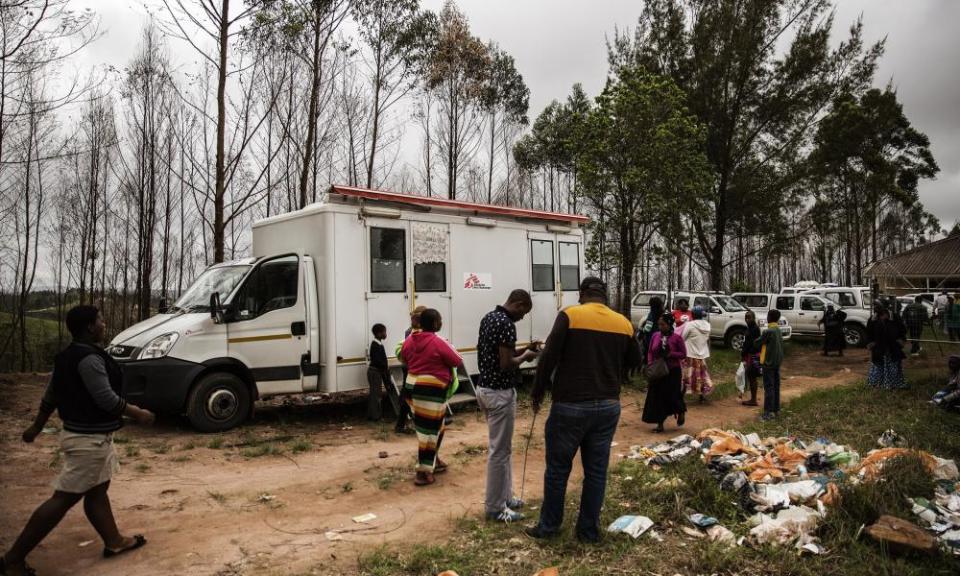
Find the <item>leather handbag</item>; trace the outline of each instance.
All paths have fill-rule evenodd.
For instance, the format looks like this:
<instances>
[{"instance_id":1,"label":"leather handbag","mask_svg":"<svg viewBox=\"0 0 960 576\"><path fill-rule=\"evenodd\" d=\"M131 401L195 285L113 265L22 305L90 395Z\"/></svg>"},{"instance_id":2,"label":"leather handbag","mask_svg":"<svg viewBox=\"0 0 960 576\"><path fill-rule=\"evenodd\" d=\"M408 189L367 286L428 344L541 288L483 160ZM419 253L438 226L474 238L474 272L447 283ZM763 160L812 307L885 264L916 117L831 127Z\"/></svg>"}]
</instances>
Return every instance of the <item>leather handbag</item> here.
<instances>
[{"instance_id":1,"label":"leather handbag","mask_svg":"<svg viewBox=\"0 0 960 576\"><path fill-rule=\"evenodd\" d=\"M663 358L658 358L644 368L644 375L647 380L650 381L661 379L669 375L669 368L665 359Z\"/></svg>"}]
</instances>

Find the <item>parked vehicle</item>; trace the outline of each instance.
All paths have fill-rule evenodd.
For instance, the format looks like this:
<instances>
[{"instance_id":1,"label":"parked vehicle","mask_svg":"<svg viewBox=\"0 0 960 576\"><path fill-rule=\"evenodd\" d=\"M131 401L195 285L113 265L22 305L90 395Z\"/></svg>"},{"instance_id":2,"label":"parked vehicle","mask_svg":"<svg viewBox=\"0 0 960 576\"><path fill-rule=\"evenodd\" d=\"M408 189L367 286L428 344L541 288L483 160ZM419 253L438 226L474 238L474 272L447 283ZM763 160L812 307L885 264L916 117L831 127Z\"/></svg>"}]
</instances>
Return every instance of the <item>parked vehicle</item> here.
<instances>
[{"instance_id":1,"label":"parked vehicle","mask_svg":"<svg viewBox=\"0 0 960 576\"><path fill-rule=\"evenodd\" d=\"M690 308L701 306L708 314L708 319L711 325L711 339L723 341L725 345L736 350L741 350L746 333L746 323L744 318L746 308L729 296L722 293L674 291L672 308L676 308L679 301L683 299L688 301ZM634 296L631 308L631 318L634 324L638 325L643 322L649 312L650 299L656 296L666 301L666 291L644 291ZM792 332L788 320L784 319L781 324L784 339L789 339ZM765 326L762 318L758 318L760 325Z\"/></svg>"},{"instance_id":2,"label":"parked vehicle","mask_svg":"<svg viewBox=\"0 0 960 576\"><path fill-rule=\"evenodd\" d=\"M765 316L768 310L772 308L780 311L783 318L787 319L794 335L805 335L824 336L824 327L820 323L828 305L833 304L824 298L804 292L799 294L736 293L732 294L732 297L755 312L760 317Z\"/></svg>"},{"instance_id":3,"label":"parked vehicle","mask_svg":"<svg viewBox=\"0 0 960 576\"><path fill-rule=\"evenodd\" d=\"M843 287L823 288L806 291L803 295L816 295L824 298L843 310L847 316L844 326L845 337L848 345L855 347L865 346L866 342L866 326L871 314L872 296L869 287L855 286L853 287Z\"/></svg>"},{"instance_id":4,"label":"parked vehicle","mask_svg":"<svg viewBox=\"0 0 960 576\"><path fill-rule=\"evenodd\" d=\"M439 310L444 318L441 334L461 352L470 376L477 374L476 341L481 317L503 301L512 288L528 288L535 303L532 313L516 326L519 340L545 340L560 308L576 303L583 269L583 217L333 186L327 201L253 224L252 258L217 264L207 269L171 309L126 329L113 340L107 351L123 364L127 399L141 406L162 412L184 413L199 431L220 431L239 425L251 412L254 400L276 395L315 392L333 393L366 389L367 351L373 323L385 324L390 343L401 340L412 309L419 304ZM461 390L472 388L461 378Z\"/></svg>"},{"instance_id":5,"label":"parked vehicle","mask_svg":"<svg viewBox=\"0 0 960 576\"><path fill-rule=\"evenodd\" d=\"M902 296L897 297L901 310L907 306L915 302L915 295ZM935 309L932 302L925 299L920 302L926 310L928 317L933 318L935 315Z\"/></svg>"}]
</instances>

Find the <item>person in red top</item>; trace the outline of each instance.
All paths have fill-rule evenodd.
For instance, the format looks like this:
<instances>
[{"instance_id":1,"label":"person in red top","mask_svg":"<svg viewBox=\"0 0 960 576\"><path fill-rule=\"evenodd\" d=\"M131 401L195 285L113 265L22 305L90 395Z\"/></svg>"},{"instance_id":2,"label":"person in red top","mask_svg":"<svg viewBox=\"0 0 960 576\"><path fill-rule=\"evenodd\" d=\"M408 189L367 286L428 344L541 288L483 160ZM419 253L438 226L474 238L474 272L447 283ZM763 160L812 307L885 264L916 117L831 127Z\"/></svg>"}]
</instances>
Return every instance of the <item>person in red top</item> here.
<instances>
[{"instance_id":1,"label":"person in red top","mask_svg":"<svg viewBox=\"0 0 960 576\"><path fill-rule=\"evenodd\" d=\"M672 311L674 319L674 330L679 329L683 324L692 319L692 314L689 308L689 302L685 299L679 299L677 302L677 308Z\"/></svg>"},{"instance_id":2,"label":"person in red top","mask_svg":"<svg viewBox=\"0 0 960 576\"><path fill-rule=\"evenodd\" d=\"M421 332L411 333L402 346L401 354L408 370L407 382L413 384L412 403L415 426L418 438L418 461L415 484L421 486L434 483L434 473L446 472L447 465L439 459L438 453L443 437L444 420L447 409L447 401L452 394L451 386L454 380L454 370L463 363L462 358L452 346L436 334L442 328L442 318L436 309L426 309L420 315Z\"/></svg>"}]
</instances>

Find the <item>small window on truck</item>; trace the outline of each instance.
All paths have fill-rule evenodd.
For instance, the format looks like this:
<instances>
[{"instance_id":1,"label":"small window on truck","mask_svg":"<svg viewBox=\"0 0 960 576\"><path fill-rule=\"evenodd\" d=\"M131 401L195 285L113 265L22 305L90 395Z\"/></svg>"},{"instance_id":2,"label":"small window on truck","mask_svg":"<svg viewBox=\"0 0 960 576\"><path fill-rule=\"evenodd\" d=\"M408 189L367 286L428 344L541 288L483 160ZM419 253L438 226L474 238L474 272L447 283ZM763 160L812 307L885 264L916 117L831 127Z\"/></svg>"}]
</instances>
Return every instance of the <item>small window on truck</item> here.
<instances>
[{"instance_id":1,"label":"small window on truck","mask_svg":"<svg viewBox=\"0 0 960 576\"><path fill-rule=\"evenodd\" d=\"M559 242L560 280L562 291L578 291L580 282L580 264L579 243Z\"/></svg>"},{"instance_id":2,"label":"small window on truck","mask_svg":"<svg viewBox=\"0 0 960 576\"><path fill-rule=\"evenodd\" d=\"M370 248L371 292L406 292L406 248L405 243L406 239L405 230L401 229L371 227L370 232Z\"/></svg>"},{"instance_id":3,"label":"small window on truck","mask_svg":"<svg viewBox=\"0 0 960 576\"><path fill-rule=\"evenodd\" d=\"M275 310L292 307L298 302L299 256L289 255L266 261L257 266L249 275L233 300L233 307L236 321L244 321L253 319Z\"/></svg>"},{"instance_id":4,"label":"small window on truck","mask_svg":"<svg viewBox=\"0 0 960 576\"><path fill-rule=\"evenodd\" d=\"M417 292L446 292L446 265L442 262L430 262L428 263L419 263L414 265L414 278L415 288Z\"/></svg>"},{"instance_id":5,"label":"small window on truck","mask_svg":"<svg viewBox=\"0 0 960 576\"><path fill-rule=\"evenodd\" d=\"M554 279L555 275L554 270L554 250L552 241L532 240L531 243L532 265L532 287L533 291L553 291L555 288Z\"/></svg>"},{"instance_id":6,"label":"small window on truck","mask_svg":"<svg viewBox=\"0 0 960 576\"><path fill-rule=\"evenodd\" d=\"M775 308L782 311L787 310L792 310L794 305L794 296L777 296L775 303Z\"/></svg>"}]
</instances>

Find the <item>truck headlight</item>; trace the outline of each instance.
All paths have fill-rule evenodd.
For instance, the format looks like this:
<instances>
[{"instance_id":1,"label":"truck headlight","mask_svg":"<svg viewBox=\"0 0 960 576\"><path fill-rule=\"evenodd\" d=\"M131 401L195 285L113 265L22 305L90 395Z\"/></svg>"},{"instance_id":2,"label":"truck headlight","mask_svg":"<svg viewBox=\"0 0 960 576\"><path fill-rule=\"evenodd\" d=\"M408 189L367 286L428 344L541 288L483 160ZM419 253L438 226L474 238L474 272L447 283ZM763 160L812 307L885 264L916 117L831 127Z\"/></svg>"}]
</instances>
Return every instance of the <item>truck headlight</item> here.
<instances>
[{"instance_id":1,"label":"truck headlight","mask_svg":"<svg viewBox=\"0 0 960 576\"><path fill-rule=\"evenodd\" d=\"M146 359L162 358L167 355L179 338L179 334L175 332L169 333L156 337L145 345L137 358L141 360Z\"/></svg>"}]
</instances>

